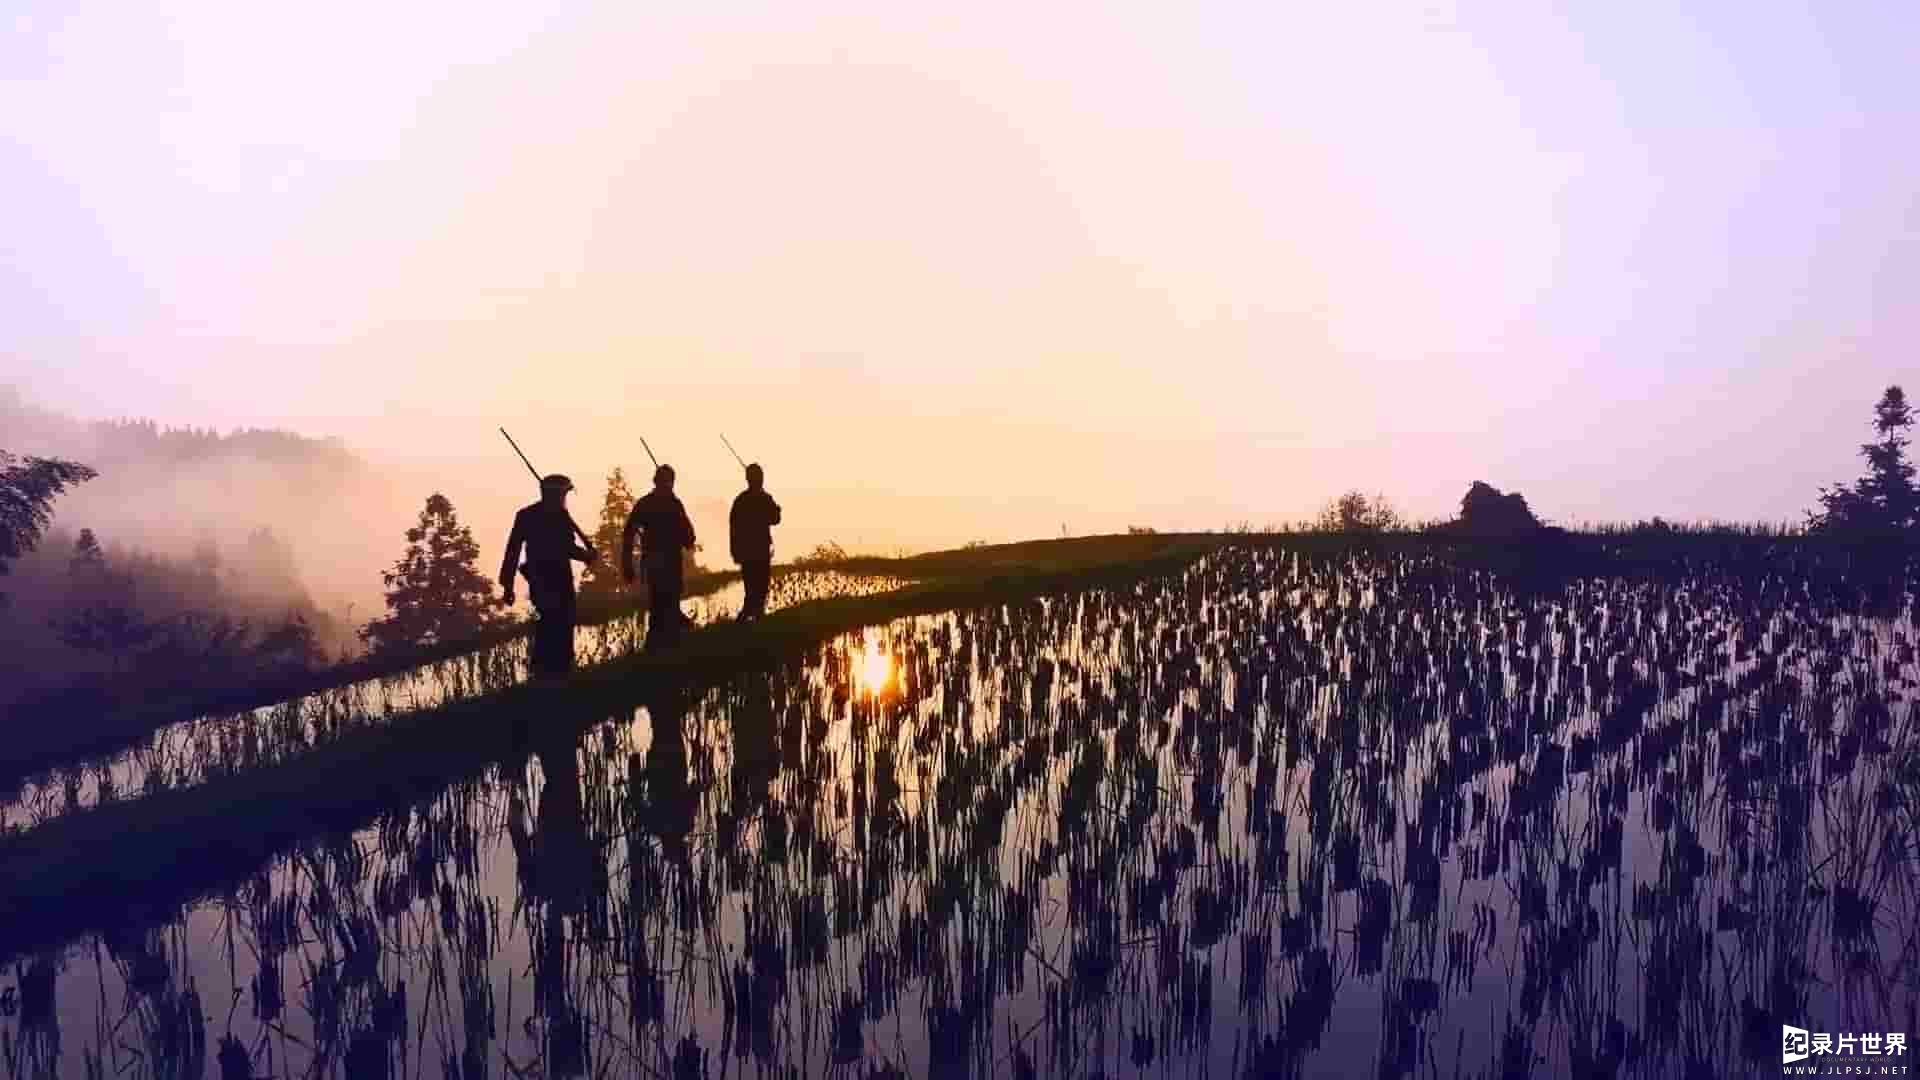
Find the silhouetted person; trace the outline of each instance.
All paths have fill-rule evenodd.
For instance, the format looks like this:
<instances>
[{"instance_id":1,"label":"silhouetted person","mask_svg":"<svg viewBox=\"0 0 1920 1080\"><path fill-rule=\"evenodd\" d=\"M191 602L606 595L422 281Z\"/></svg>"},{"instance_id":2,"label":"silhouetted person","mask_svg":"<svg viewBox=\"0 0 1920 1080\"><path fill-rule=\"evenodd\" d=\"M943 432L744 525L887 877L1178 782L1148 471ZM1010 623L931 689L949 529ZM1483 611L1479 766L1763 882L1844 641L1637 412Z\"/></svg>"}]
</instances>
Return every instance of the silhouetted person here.
<instances>
[{"instance_id":1,"label":"silhouetted person","mask_svg":"<svg viewBox=\"0 0 1920 1080\"><path fill-rule=\"evenodd\" d=\"M737 496L732 505L729 522L731 556L741 569L745 598L739 618L743 621L758 619L765 614L769 586L772 554L771 527L781 523L781 507L764 489L764 474L760 465L756 463L746 466L747 489Z\"/></svg>"},{"instance_id":2,"label":"silhouetted person","mask_svg":"<svg viewBox=\"0 0 1920 1080\"><path fill-rule=\"evenodd\" d=\"M684 624L680 603L683 586L683 552L695 545L695 531L682 503L673 492L675 476L671 465L660 465L655 472L653 489L637 501L624 527L621 555L624 580L631 586L637 577L632 554L637 533L640 541L642 565L645 569L650 596L646 651L655 652L677 640Z\"/></svg>"},{"instance_id":3,"label":"silhouetted person","mask_svg":"<svg viewBox=\"0 0 1920 1080\"><path fill-rule=\"evenodd\" d=\"M577 602L571 561L594 562L597 554L577 541L577 527L565 508L566 495L574 488L569 478L556 473L541 479L542 500L517 511L504 556L500 575L506 604L514 603L516 569L527 575L530 598L538 613L530 655L530 667L535 676L561 674L573 668L573 633L577 616ZM524 568L519 565L523 545L527 556Z\"/></svg>"}]
</instances>

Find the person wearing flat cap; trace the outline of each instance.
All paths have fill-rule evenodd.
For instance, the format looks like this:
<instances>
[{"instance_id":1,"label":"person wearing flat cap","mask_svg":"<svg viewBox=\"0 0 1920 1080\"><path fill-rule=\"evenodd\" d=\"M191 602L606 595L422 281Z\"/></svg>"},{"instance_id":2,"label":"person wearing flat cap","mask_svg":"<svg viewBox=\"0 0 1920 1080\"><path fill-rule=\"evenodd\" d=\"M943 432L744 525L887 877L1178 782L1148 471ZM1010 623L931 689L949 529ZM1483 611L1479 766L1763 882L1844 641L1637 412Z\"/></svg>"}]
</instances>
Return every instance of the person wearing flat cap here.
<instances>
[{"instance_id":1,"label":"person wearing flat cap","mask_svg":"<svg viewBox=\"0 0 1920 1080\"><path fill-rule=\"evenodd\" d=\"M527 576L529 596L538 614L530 654L530 665L535 676L564 674L573 667L573 633L577 617L577 601L571 562L596 562L596 553L578 541L579 530L568 512L564 501L574 485L566 475L554 474L541 478L541 500L517 511L500 572L506 605L515 601L515 571ZM519 565L523 546L527 554L524 566Z\"/></svg>"},{"instance_id":2,"label":"person wearing flat cap","mask_svg":"<svg viewBox=\"0 0 1920 1080\"><path fill-rule=\"evenodd\" d=\"M656 467L653 490L636 501L623 530L620 558L625 583L633 587L637 578L634 560L635 540L639 541L649 594L649 616L645 652L657 652L676 643L688 622L679 605L684 583L683 552L696 546L695 531L682 503L674 493L675 473L669 464Z\"/></svg>"}]
</instances>

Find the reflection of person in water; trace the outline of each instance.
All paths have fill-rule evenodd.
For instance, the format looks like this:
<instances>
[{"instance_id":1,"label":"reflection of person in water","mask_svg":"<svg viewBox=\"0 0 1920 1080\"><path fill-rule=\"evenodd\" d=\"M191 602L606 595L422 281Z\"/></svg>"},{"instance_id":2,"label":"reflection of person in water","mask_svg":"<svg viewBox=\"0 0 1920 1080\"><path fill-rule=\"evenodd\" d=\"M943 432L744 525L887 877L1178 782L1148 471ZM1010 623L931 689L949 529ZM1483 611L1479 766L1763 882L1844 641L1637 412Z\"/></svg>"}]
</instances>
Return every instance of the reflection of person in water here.
<instances>
[{"instance_id":1,"label":"reflection of person in water","mask_svg":"<svg viewBox=\"0 0 1920 1080\"><path fill-rule=\"evenodd\" d=\"M768 787L779 772L779 750L775 716L767 675L751 673L741 677L739 694L730 710L733 764L730 780L730 813L737 824L764 804Z\"/></svg>"},{"instance_id":2,"label":"reflection of person in water","mask_svg":"<svg viewBox=\"0 0 1920 1080\"><path fill-rule=\"evenodd\" d=\"M522 874L543 909L544 923L537 951L536 990L539 1008L546 1018L546 1059L551 1076L579 1076L585 1073L584 1021L568 997L566 930L562 916L581 916L589 903L595 850L583 815L575 740L570 736L549 737L537 750L544 778L531 845L531 874Z\"/></svg>"},{"instance_id":3,"label":"reflection of person in water","mask_svg":"<svg viewBox=\"0 0 1920 1080\"><path fill-rule=\"evenodd\" d=\"M666 855L672 862L684 862L687 856L686 842L691 829L695 810L694 799L688 780L688 761L683 728L685 716L684 691L679 687L663 684L649 692L645 701L652 727L651 743L646 755L645 772L648 811L643 819L644 825L660 837Z\"/></svg>"},{"instance_id":4,"label":"reflection of person in water","mask_svg":"<svg viewBox=\"0 0 1920 1080\"><path fill-rule=\"evenodd\" d=\"M534 875L533 885L538 897L568 915L578 915L584 910L591 887L593 846L587 832L582 807L575 741L571 738L554 738L537 750L545 780L538 807L533 842Z\"/></svg>"},{"instance_id":5,"label":"reflection of person in water","mask_svg":"<svg viewBox=\"0 0 1920 1080\"><path fill-rule=\"evenodd\" d=\"M55 984L60 974L58 956L43 953L17 962L17 985L7 987L0 995L0 1016L19 1019L19 1033L14 1054L14 1064L22 1070L8 1075L52 1076L57 1074L60 1055L60 1015L55 1003Z\"/></svg>"},{"instance_id":6,"label":"reflection of person in water","mask_svg":"<svg viewBox=\"0 0 1920 1080\"><path fill-rule=\"evenodd\" d=\"M780 767L791 772L798 772L803 764L806 711L789 701L778 718Z\"/></svg>"}]
</instances>

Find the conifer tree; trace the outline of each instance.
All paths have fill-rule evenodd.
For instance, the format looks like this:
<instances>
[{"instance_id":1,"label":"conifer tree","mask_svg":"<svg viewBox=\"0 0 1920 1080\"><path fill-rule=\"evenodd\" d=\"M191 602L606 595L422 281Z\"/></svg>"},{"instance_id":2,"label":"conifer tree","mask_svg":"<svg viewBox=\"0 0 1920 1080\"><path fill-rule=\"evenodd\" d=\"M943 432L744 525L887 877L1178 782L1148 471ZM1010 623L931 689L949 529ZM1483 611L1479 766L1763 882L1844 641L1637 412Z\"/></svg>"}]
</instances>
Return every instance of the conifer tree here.
<instances>
[{"instance_id":1,"label":"conifer tree","mask_svg":"<svg viewBox=\"0 0 1920 1080\"><path fill-rule=\"evenodd\" d=\"M51 519L51 503L68 488L94 478L97 474L89 467L65 460L30 457L20 460L0 449L0 577L10 572L8 564L34 548ZM0 603L5 603L5 594L0 592Z\"/></svg>"},{"instance_id":2,"label":"conifer tree","mask_svg":"<svg viewBox=\"0 0 1920 1080\"><path fill-rule=\"evenodd\" d=\"M95 533L89 528L82 528L69 561L67 612L52 622L56 637L70 648L100 655L117 675L136 666L141 652L157 638L163 626L143 616L135 601L135 585L131 575L112 573Z\"/></svg>"},{"instance_id":3,"label":"conifer tree","mask_svg":"<svg viewBox=\"0 0 1920 1080\"><path fill-rule=\"evenodd\" d=\"M478 570L479 547L469 528L459 521L453 505L442 493L430 495L415 527L406 531L407 548L391 570L385 573L387 615L364 626L360 637L375 651L438 643L471 637L500 621L492 608L493 582Z\"/></svg>"},{"instance_id":4,"label":"conifer tree","mask_svg":"<svg viewBox=\"0 0 1920 1080\"><path fill-rule=\"evenodd\" d=\"M609 475L598 524L592 536L593 545L599 556L598 561L585 565L581 589L582 595L613 596L621 587L619 547L623 539L625 522L636 500L622 468L616 466Z\"/></svg>"},{"instance_id":5,"label":"conifer tree","mask_svg":"<svg viewBox=\"0 0 1920 1080\"><path fill-rule=\"evenodd\" d=\"M70 577L76 586L84 587L94 584L104 576L106 569L104 552L91 528L82 528L74 545L74 550L69 562Z\"/></svg>"},{"instance_id":6,"label":"conifer tree","mask_svg":"<svg viewBox=\"0 0 1920 1080\"><path fill-rule=\"evenodd\" d=\"M1809 515L1809 525L1816 531L1859 533L1886 533L1910 530L1920 524L1920 492L1915 491L1915 466L1905 458L1908 440L1904 433L1913 423L1912 411L1900 386L1889 386L1875 408L1874 426L1880 440L1862 445L1859 451L1868 464L1868 473L1852 486L1841 484L1821 489L1822 511Z\"/></svg>"}]
</instances>

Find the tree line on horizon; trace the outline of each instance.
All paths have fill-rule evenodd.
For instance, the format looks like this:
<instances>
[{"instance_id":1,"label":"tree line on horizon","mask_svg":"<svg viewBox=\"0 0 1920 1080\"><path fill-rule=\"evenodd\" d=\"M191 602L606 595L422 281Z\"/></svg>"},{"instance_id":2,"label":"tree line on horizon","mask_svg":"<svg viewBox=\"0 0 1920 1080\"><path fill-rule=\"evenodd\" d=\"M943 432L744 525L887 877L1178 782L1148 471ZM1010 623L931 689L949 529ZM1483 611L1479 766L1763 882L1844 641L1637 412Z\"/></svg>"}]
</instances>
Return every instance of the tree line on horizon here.
<instances>
[{"instance_id":1,"label":"tree line on horizon","mask_svg":"<svg viewBox=\"0 0 1920 1080\"><path fill-rule=\"evenodd\" d=\"M222 584L219 552L204 542L184 563L129 550L108 550L88 528L72 539L66 566L55 576L41 548L59 495L98 476L93 467L55 457L18 458L0 450L0 576L28 557L37 563L40 608L53 642L92 661L78 666L96 679L185 681L271 675L348 658L344 649L328 654L346 635L307 600L271 614ZM496 603L497 584L479 569L480 545L447 496L437 491L427 498L398 559L382 574L386 612L351 630L369 654L401 654L509 628L520 620ZM1823 487L1805 525L1810 536L1913 539L1920 528L1920 497L1906 453L1913 416L1898 385L1888 387L1874 409L1875 440L1860 447L1868 469L1858 481ZM1522 495L1475 480L1463 497L1456 517L1416 527L1383 495L1351 490L1329 501L1306 531L1346 534L1413 532L1470 539L1523 538L1564 532L1541 521ZM592 535L601 560L586 567L581 585L583 607L637 605L624 595L616 554L635 495L622 468L611 470ZM159 428L147 421L95 425L123 442L181 452L214 453L227 440L299 448L303 437L283 432L217 434ZM250 536L244 556L253 567L277 567L288 595L301 596L288 551L269 530ZM838 545L823 544L794 561L795 565L829 564L848 557ZM1695 531L1657 518L1605 531L1667 533ZM697 562L696 549L684 555L689 577L712 572ZM1128 533L1152 533L1136 525Z\"/></svg>"},{"instance_id":2,"label":"tree line on horizon","mask_svg":"<svg viewBox=\"0 0 1920 1080\"><path fill-rule=\"evenodd\" d=\"M85 457L92 469L135 462L177 464L246 458L267 462L315 465L340 469L357 469L364 464L339 437L317 438L278 428L241 427L222 433L210 428L162 425L151 419L80 420L29 404L14 386L0 386L0 430L17 433L12 436L49 449L51 461L67 457Z\"/></svg>"},{"instance_id":3,"label":"tree line on horizon","mask_svg":"<svg viewBox=\"0 0 1920 1080\"><path fill-rule=\"evenodd\" d=\"M1860 445L1860 455L1867 463L1867 472L1854 482L1821 487L1818 497L1819 509L1807 511L1803 527L1808 535L1842 538L1913 538L1920 529L1920 492L1915 483L1915 466L1907 459L1908 431L1914 423L1912 410L1900 385L1887 387L1874 410L1875 441ZM1417 531L1477 538L1522 536L1543 531L1561 531L1539 519L1519 492L1504 492L1483 481L1474 481L1463 498L1456 518L1419 527L1400 514L1385 497L1351 490L1329 501L1307 530L1337 533L1380 533ZM1766 526L1690 525L1655 517L1624 526L1600 526L1589 530L1604 534L1625 533L1748 532L1768 535L1787 531Z\"/></svg>"}]
</instances>

